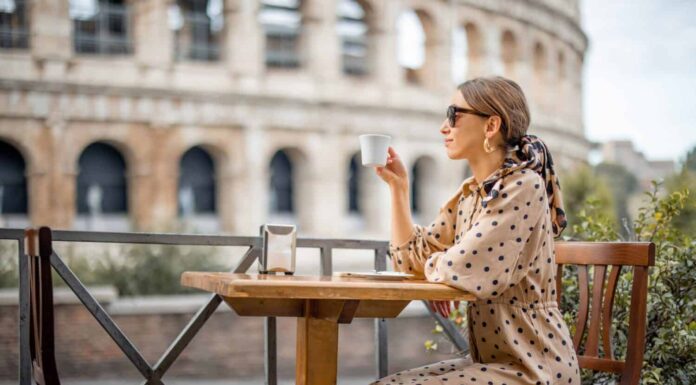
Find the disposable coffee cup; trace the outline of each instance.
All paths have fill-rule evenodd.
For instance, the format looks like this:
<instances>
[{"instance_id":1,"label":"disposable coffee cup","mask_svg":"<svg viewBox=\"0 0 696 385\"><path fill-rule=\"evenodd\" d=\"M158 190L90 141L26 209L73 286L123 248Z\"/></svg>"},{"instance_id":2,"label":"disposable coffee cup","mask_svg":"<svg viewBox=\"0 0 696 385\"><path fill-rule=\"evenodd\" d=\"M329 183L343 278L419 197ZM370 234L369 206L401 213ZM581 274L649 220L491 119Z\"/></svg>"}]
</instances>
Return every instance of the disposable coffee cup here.
<instances>
[{"instance_id":1,"label":"disposable coffee cup","mask_svg":"<svg viewBox=\"0 0 696 385\"><path fill-rule=\"evenodd\" d=\"M377 134L366 134L359 136L361 151L362 165L366 167L386 166L386 164L388 153L388 149L391 138L390 136Z\"/></svg>"}]
</instances>

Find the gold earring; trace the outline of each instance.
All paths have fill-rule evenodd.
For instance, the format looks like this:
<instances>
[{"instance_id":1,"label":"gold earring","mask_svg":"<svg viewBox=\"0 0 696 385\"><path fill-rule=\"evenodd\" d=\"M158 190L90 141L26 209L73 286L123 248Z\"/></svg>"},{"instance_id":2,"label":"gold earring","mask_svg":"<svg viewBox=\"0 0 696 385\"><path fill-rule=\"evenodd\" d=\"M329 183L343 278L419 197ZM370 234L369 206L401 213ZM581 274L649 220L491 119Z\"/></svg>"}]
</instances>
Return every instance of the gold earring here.
<instances>
[{"instance_id":1,"label":"gold earring","mask_svg":"<svg viewBox=\"0 0 696 385\"><path fill-rule=\"evenodd\" d=\"M491 153L495 151L495 148L491 147L489 143L487 136L484 140L483 144L484 146L484 151L487 153Z\"/></svg>"}]
</instances>

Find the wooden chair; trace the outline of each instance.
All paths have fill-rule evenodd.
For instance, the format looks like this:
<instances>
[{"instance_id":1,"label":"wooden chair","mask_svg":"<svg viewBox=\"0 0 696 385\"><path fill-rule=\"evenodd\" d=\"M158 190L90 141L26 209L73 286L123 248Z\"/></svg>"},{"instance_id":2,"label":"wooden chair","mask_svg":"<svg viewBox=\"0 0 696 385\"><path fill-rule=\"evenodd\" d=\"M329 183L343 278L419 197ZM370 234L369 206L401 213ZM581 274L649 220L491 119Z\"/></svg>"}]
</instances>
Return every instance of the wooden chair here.
<instances>
[{"instance_id":1,"label":"wooden chair","mask_svg":"<svg viewBox=\"0 0 696 385\"><path fill-rule=\"evenodd\" d=\"M35 382L40 385L60 385L55 358L54 341L53 292L50 258L52 251L52 242L51 230L45 226L38 230L29 228L25 230L25 250L29 263L30 307L30 352L32 363L32 373Z\"/></svg>"},{"instance_id":2,"label":"wooden chair","mask_svg":"<svg viewBox=\"0 0 696 385\"><path fill-rule=\"evenodd\" d=\"M648 267L654 265L655 253L655 243L581 242L557 242L555 245L557 269L557 300L561 304L562 288L562 270L564 265L576 265L578 270L579 308L573 340L581 368L621 374L621 385L638 384L640 379L645 345L647 315ZM625 361L618 360L614 357L611 340L612 312L615 292L622 266L633 267L633 274L627 347ZM588 279L589 266L594 266L591 305L589 296L590 286ZM588 314L590 322L583 350L580 349L587 323ZM599 351L600 335L604 355L600 357ZM605 287L606 274L611 265L609 277Z\"/></svg>"}]
</instances>

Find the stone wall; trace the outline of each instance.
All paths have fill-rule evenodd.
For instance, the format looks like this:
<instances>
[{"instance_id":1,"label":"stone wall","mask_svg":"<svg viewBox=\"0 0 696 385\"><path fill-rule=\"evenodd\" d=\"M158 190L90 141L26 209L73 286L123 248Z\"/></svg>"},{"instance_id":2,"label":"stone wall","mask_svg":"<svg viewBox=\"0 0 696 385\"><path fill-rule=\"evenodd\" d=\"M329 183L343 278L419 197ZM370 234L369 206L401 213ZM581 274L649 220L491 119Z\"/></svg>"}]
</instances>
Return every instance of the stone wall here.
<instances>
[{"instance_id":1,"label":"stone wall","mask_svg":"<svg viewBox=\"0 0 696 385\"><path fill-rule=\"evenodd\" d=\"M429 220L464 178L466 163L447 159L439 130L454 85L452 77L452 30L466 28L469 48L467 78L500 73L519 82L529 98L532 117L531 132L546 140L561 167L569 168L586 160L590 145L584 135L581 98L583 60L588 40L580 27L577 0L502 1L360 0L367 12L370 72L361 78L341 73L340 42L335 33L337 0L306 1L302 9L306 37L303 66L294 70L267 68L264 63L264 31L258 20L260 0L226 0L222 59L215 62L176 61L173 57L173 35L167 24L168 0L131 1L133 54L105 56L75 54L72 45L72 27L67 2L60 0L32 0L29 49L0 50L0 139L17 148L25 159L29 196L29 223L57 228L79 228L75 205L79 155L90 143L105 142L116 148L126 160L129 213L122 220L134 230L158 230L177 219L178 161L186 150L201 145L215 160L219 231L238 234L256 234L259 224L269 221L269 163L275 151L286 150L298 171L295 220L306 236L336 236L348 233L363 237L388 237L388 188L369 169L362 178L363 226L358 233L348 226L347 181L350 158L358 152L357 135L370 132L388 133L410 169L420 158L432 162L435 171L429 179L436 183L421 216ZM411 9L426 22L426 64L416 72L420 82L412 82L396 59L396 21L403 11Z\"/></svg>"}]
</instances>

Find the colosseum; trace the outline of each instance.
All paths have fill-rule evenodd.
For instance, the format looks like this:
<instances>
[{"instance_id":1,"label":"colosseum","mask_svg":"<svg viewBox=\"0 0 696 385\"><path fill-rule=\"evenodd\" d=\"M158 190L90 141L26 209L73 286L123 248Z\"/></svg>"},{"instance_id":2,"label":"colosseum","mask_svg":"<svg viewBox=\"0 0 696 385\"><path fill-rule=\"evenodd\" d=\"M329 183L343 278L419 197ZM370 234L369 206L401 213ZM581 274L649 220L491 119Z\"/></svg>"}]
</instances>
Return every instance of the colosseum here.
<instances>
[{"instance_id":1,"label":"colosseum","mask_svg":"<svg viewBox=\"0 0 696 385\"><path fill-rule=\"evenodd\" d=\"M545 139L566 171L586 160L590 145L584 134L581 97L583 60L589 41L580 26L579 0L68 0L5 0L0 6L0 226L17 227L30 223L70 229L154 230L171 228L172 223L189 223L198 231L255 235L261 222L295 222L303 236L389 236L388 189L371 170L360 166L358 134L387 133L410 168L415 218L426 222L469 172L465 164L447 159L438 131L452 92L460 80L482 75L501 74L520 82L531 104L532 132ZM404 64L397 53L405 47L421 53L417 64ZM404 24L411 19L417 33L406 34Z\"/></svg>"}]
</instances>

